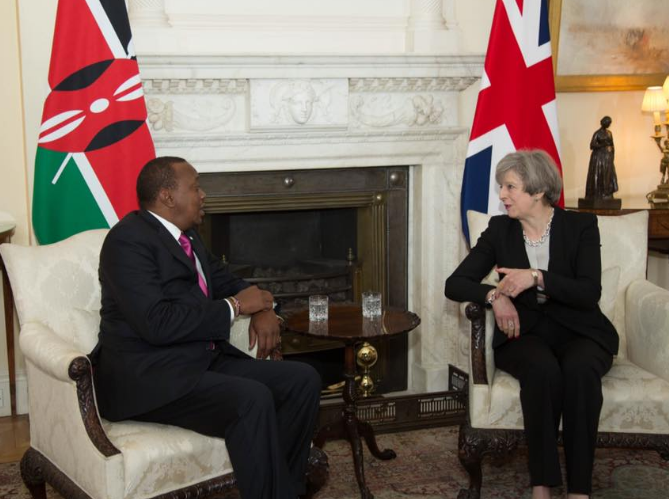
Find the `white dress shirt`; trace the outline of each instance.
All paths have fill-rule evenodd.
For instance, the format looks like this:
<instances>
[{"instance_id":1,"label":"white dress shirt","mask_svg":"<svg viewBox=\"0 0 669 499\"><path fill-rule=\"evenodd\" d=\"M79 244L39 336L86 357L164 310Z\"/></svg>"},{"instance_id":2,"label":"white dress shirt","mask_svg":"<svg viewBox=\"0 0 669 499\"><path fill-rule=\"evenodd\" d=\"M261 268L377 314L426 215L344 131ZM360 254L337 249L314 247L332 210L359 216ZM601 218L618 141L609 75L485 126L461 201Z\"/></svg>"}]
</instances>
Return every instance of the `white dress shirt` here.
<instances>
[{"instance_id":1,"label":"white dress shirt","mask_svg":"<svg viewBox=\"0 0 669 499\"><path fill-rule=\"evenodd\" d=\"M176 225L151 211L147 210L150 214L156 218L167 230L174 238L177 243L181 246L179 242L179 237L181 236L182 232ZM209 287L209 283L207 281L197 254L193 251L196 267L198 273L202 278L206 285ZM227 303L231 313L231 323L233 322L235 317L234 310L231 304L227 300L223 300Z\"/></svg>"}]
</instances>

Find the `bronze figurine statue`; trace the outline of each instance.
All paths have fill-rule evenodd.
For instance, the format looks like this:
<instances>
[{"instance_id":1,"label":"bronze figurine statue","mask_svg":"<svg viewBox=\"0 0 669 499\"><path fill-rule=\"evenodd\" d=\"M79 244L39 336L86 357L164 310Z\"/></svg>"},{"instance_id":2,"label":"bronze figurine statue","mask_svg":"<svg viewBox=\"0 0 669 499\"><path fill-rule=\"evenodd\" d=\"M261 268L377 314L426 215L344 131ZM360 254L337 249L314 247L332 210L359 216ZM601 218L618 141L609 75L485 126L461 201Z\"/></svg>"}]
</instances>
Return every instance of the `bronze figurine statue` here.
<instances>
[{"instance_id":1,"label":"bronze figurine statue","mask_svg":"<svg viewBox=\"0 0 669 499\"><path fill-rule=\"evenodd\" d=\"M591 154L587 177L585 198L579 198L578 207L581 208L620 209L621 200L613 197L614 193L618 191L618 181L614 163L615 151L612 132L608 129L613 120L608 116L604 116L600 121L601 127L593 134L590 144Z\"/></svg>"}]
</instances>

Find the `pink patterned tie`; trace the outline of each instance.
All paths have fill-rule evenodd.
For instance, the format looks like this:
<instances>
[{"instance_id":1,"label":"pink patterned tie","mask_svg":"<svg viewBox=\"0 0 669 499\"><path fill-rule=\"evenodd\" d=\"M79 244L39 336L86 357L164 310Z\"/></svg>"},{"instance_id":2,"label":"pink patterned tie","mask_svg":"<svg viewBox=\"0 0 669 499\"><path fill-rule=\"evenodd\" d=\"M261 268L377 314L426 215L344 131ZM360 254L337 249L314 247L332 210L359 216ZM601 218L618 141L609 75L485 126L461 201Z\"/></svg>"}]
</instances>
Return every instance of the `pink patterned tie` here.
<instances>
[{"instance_id":1,"label":"pink patterned tie","mask_svg":"<svg viewBox=\"0 0 669 499\"><path fill-rule=\"evenodd\" d=\"M198 276L198 283L200 288L206 297L208 295L208 290L207 285L204 279L200 273L197 268L195 257L189 237L182 233L178 240L181 246L185 252L188 258L192 261Z\"/></svg>"}]
</instances>

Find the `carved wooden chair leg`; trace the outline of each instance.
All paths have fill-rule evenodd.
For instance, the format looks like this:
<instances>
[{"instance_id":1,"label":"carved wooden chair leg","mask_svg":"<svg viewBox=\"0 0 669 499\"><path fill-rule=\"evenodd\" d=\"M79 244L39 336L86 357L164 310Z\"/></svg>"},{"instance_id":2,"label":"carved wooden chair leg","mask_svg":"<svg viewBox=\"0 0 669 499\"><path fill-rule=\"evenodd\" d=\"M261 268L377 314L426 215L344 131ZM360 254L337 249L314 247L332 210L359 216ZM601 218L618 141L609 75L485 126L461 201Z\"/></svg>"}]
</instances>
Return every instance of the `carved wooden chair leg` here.
<instances>
[{"instance_id":1,"label":"carved wooden chair leg","mask_svg":"<svg viewBox=\"0 0 669 499\"><path fill-rule=\"evenodd\" d=\"M458 495L458 499L479 499L482 483L482 470L481 468L483 455L482 448L483 441L474 441L471 437L472 428L469 423L469 418L467 417L466 421L461 424L459 432L458 457L462 465L469 475L469 489L461 489Z\"/></svg>"},{"instance_id":2,"label":"carved wooden chair leg","mask_svg":"<svg viewBox=\"0 0 669 499\"><path fill-rule=\"evenodd\" d=\"M46 499L46 490L42 467L42 459L40 454L30 447L22 457L20 464L20 469L23 482L29 491L33 499Z\"/></svg>"},{"instance_id":3,"label":"carved wooden chair leg","mask_svg":"<svg viewBox=\"0 0 669 499\"><path fill-rule=\"evenodd\" d=\"M459 435L459 448L458 453L460 461L469 474L470 480L469 490L462 489L457 499L479 499L481 494L482 478L481 462L484 456L491 455L494 460L512 453L523 439L523 432L519 430L497 430L472 428L468 415L466 421L461 425Z\"/></svg>"},{"instance_id":4,"label":"carved wooden chair leg","mask_svg":"<svg viewBox=\"0 0 669 499\"><path fill-rule=\"evenodd\" d=\"M301 496L305 499L311 499L323 486L328 478L329 470L329 464L327 456L320 448L314 446L311 449L307 467L306 480L306 492L304 496Z\"/></svg>"}]
</instances>

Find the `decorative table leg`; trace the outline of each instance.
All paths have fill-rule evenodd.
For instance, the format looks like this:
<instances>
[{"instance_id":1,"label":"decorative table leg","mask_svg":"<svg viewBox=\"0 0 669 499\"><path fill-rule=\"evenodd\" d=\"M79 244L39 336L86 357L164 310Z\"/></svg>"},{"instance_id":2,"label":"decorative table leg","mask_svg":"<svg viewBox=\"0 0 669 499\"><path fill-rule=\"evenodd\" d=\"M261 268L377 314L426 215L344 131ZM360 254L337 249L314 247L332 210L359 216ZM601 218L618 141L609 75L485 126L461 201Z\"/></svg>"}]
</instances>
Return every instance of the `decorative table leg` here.
<instances>
[{"instance_id":1,"label":"decorative table leg","mask_svg":"<svg viewBox=\"0 0 669 499\"><path fill-rule=\"evenodd\" d=\"M367 487L364 472L364 460L362 444L358 430L358 422L357 418L346 417L344 422L348 435L348 439L351 446L353 456L354 466L356 477L359 487L362 499L373 499L374 497Z\"/></svg>"},{"instance_id":2,"label":"decorative table leg","mask_svg":"<svg viewBox=\"0 0 669 499\"><path fill-rule=\"evenodd\" d=\"M342 414L344 428L352 450L355 472L362 499L373 499L373 496L367 487L364 472L364 467L362 443L360 438L359 429L360 424L357 418L356 412L355 395L356 390L355 383L355 371L354 348L353 344L347 344L345 350L345 385L343 394L344 404L344 408Z\"/></svg>"},{"instance_id":3,"label":"decorative table leg","mask_svg":"<svg viewBox=\"0 0 669 499\"><path fill-rule=\"evenodd\" d=\"M373 456L379 459L386 460L394 459L396 457L396 453L391 449L385 449L381 451L378 446L372 426L368 422L359 421L358 426L359 432L364 438L369 449Z\"/></svg>"},{"instance_id":4,"label":"decorative table leg","mask_svg":"<svg viewBox=\"0 0 669 499\"><path fill-rule=\"evenodd\" d=\"M2 280L4 300L5 321L6 341L8 364L11 415L17 415L16 404L17 399L16 392L16 380L15 357L14 334L14 300L9 279L4 263L0 259L0 270L2 273ZM11 242L5 233L0 239L0 243Z\"/></svg>"}]
</instances>

